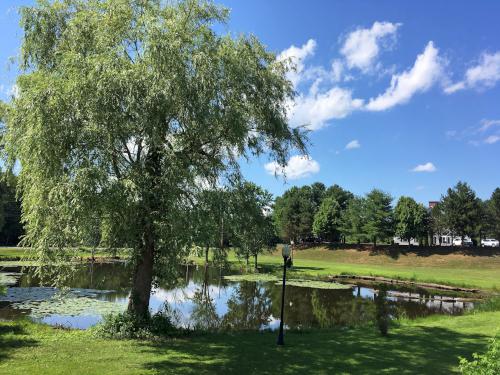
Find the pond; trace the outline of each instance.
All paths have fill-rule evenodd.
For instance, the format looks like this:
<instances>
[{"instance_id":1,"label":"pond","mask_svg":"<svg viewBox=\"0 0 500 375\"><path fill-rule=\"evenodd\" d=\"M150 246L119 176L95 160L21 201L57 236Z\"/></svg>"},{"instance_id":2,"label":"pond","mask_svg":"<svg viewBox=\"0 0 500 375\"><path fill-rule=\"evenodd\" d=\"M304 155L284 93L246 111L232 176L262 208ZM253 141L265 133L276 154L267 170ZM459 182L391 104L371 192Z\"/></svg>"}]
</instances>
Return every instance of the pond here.
<instances>
[{"instance_id":1,"label":"pond","mask_svg":"<svg viewBox=\"0 0 500 375\"><path fill-rule=\"evenodd\" d=\"M159 311L167 304L178 326L196 329L248 329L252 330L273 329L278 328L281 303L281 284L276 281L236 281L224 278L226 270L191 266L179 268L178 280L170 285L159 284L152 293L150 303L151 312ZM17 319L26 315L35 321L75 328L84 329L96 324L107 314L126 310L129 292L129 265L122 263L82 264L61 289L43 286L37 278L14 267L0 269L0 282L7 285L6 294L0 296L0 319ZM295 329L341 327L362 325L375 320L377 286L345 285L340 289L325 289L313 284L294 283L302 286L288 285L286 289L285 312L286 327ZM457 315L473 307L473 303L439 292L432 292L420 289L399 288L387 291L386 303L392 318L405 317L412 319L433 314Z\"/></svg>"}]
</instances>

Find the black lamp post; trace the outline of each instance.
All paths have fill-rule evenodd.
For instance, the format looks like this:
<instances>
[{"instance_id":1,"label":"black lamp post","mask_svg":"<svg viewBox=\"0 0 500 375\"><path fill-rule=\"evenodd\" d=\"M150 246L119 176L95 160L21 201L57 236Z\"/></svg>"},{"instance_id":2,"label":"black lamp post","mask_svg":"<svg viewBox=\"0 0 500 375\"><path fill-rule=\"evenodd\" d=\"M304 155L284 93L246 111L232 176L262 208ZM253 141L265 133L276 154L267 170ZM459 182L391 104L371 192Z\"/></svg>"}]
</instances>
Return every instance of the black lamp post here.
<instances>
[{"instance_id":1,"label":"black lamp post","mask_svg":"<svg viewBox=\"0 0 500 375\"><path fill-rule=\"evenodd\" d=\"M286 271L288 258L290 257L290 246L287 244L285 244L282 249L282 254L284 262L283 267L283 274L282 295L281 308L280 325L278 338L277 343L277 345L284 345L284 338L283 331L284 321L283 323L284 317L285 292Z\"/></svg>"}]
</instances>

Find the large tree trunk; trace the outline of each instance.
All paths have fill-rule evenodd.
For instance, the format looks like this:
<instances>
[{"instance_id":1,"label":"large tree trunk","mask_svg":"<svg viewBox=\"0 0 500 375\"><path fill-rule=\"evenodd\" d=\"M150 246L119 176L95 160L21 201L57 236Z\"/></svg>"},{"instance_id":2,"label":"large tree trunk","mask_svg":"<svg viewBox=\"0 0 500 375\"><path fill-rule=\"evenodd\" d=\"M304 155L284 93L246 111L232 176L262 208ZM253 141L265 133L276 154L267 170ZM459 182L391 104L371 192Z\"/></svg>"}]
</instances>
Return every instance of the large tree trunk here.
<instances>
[{"instance_id":1,"label":"large tree trunk","mask_svg":"<svg viewBox=\"0 0 500 375\"><path fill-rule=\"evenodd\" d=\"M258 255L256 252L254 255L254 262L255 270L257 270L258 266Z\"/></svg>"},{"instance_id":2,"label":"large tree trunk","mask_svg":"<svg viewBox=\"0 0 500 375\"><path fill-rule=\"evenodd\" d=\"M205 251L205 265L208 265L209 263L209 246L207 243Z\"/></svg>"},{"instance_id":3,"label":"large tree trunk","mask_svg":"<svg viewBox=\"0 0 500 375\"><path fill-rule=\"evenodd\" d=\"M141 252L137 258L134 270L132 282L132 287L127 310L132 315L139 319L146 319L149 315L149 302L153 277L154 253L154 239L151 226L147 226L143 235L143 243Z\"/></svg>"},{"instance_id":4,"label":"large tree trunk","mask_svg":"<svg viewBox=\"0 0 500 375\"><path fill-rule=\"evenodd\" d=\"M160 150L152 144L145 163L145 174L148 179L147 188L144 192L143 199L143 210L139 225L141 225L142 233L140 252L135 259L134 270L132 281L132 287L127 311L137 319L144 319L149 317L149 303L152 285L153 277L155 255L156 235L154 226L155 216L159 210L158 193L157 189L158 185L157 179L161 176Z\"/></svg>"}]
</instances>

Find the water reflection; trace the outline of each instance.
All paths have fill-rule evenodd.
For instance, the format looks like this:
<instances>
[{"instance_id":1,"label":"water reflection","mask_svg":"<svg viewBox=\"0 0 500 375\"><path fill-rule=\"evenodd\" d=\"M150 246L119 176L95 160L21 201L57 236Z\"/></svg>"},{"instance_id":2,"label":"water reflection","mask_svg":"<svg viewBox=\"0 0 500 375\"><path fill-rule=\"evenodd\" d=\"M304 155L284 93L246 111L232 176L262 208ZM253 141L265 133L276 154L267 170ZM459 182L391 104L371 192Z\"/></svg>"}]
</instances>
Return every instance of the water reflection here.
<instances>
[{"instance_id":1,"label":"water reflection","mask_svg":"<svg viewBox=\"0 0 500 375\"><path fill-rule=\"evenodd\" d=\"M171 310L175 311L180 326L204 330L241 329L255 330L264 329L274 329L279 323L276 319L280 314L281 293L280 286L269 282L228 282L221 277L222 269L188 266L179 270L178 279L173 283L164 283L159 280L151 296L150 305L152 312L159 311L167 302ZM376 295L380 295L378 286L355 286L349 289L329 290L287 286L285 305L285 321L288 328L321 328L355 326L377 321ZM68 281L66 285L72 288L107 290L112 292L95 294L95 299L119 305L122 310L126 309L130 287L128 264L123 263L111 264L95 264L83 265ZM398 289L386 291L387 296L383 296L386 309L391 318L403 316L411 319L432 314L459 314L473 306L471 302L456 302L452 296L432 295L423 290ZM100 312L62 315L58 310L58 314L49 312L40 320L50 324L59 324L77 328L86 328L97 323L102 317ZM22 273L8 290L18 295L29 289L32 294L42 285L36 276ZM20 310L14 308L12 302L0 296L0 319L13 319L20 316L35 314L28 309ZM18 268L0 270L0 272L20 272Z\"/></svg>"}]
</instances>

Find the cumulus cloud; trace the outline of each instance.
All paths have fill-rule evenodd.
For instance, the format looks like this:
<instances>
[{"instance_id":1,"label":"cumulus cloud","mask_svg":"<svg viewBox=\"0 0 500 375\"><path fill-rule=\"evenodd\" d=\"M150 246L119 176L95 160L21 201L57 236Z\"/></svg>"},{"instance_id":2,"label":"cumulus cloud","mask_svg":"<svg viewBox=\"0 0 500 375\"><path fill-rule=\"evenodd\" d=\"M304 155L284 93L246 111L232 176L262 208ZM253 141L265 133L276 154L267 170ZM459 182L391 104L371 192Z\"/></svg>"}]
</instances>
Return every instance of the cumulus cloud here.
<instances>
[{"instance_id":1,"label":"cumulus cloud","mask_svg":"<svg viewBox=\"0 0 500 375\"><path fill-rule=\"evenodd\" d=\"M361 147L361 145L358 140L351 140L345 147L345 149L348 150L356 149Z\"/></svg>"},{"instance_id":2,"label":"cumulus cloud","mask_svg":"<svg viewBox=\"0 0 500 375\"><path fill-rule=\"evenodd\" d=\"M438 49L434 47L433 41L430 41L423 52L417 56L416 60L412 68L400 74L396 74L392 76L390 87L382 94L375 98L370 99L365 108L370 111L382 111L390 108L394 106L408 102L414 94L424 92L431 88L440 78L443 68L444 63L438 53Z\"/></svg>"},{"instance_id":3,"label":"cumulus cloud","mask_svg":"<svg viewBox=\"0 0 500 375\"><path fill-rule=\"evenodd\" d=\"M411 170L414 172L435 172L437 169L432 162L426 162L428 163L418 165L414 168Z\"/></svg>"},{"instance_id":4,"label":"cumulus cloud","mask_svg":"<svg viewBox=\"0 0 500 375\"><path fill-rule=\"evenodd\" d=\"M265 169L268 173L273 175L284 176L291 180L303 178L319 172L320 166L318 162L307 156L301 156L297 155L291 157L285 167L280 166L277 162L270 162L265 165Z\"/></svg>"},{"instance_id":5,"label":"cumulus cloud","mask_svg":"<svg viewBox=\"0 0 500 375\"><path fill-rule=\"evenodd\" d=\"M317 130L325 126L328 121L334 119L341 119L352 113L354 110L359 109L364 105L362 99L354 99L350 90L338 87L334 87L324 92L316 92L312 91L305 95L299 95L291 106L289 113L290 124L293 126L299 126L306 125L309 130Z\"/></svg>"},{"instance_id":6,"label":"cumulus cloud","mask_svg":"<svg viewBox=\"0 0 500 375\"><path fill-rule=\"evenodd\" d=\"M340 51L344 57L349 68L357 68L363 71L368 71L373 67L382 46L387 44L388 40L393 39L398 29L401 25L400 23L382 22L375 22L370 29L360 28L348 34Z\"/></svg>"},{"instance_id":7,"label":"cumulus cloud","mask_svg":"<svg viewBox=\"0 0 500 375\"><path fill-rule=\"evenodd\" d=\"M487 144L493 144L499 141L500 141L500 135L490 135L483 141Z\"/></svg>"},{"instance_id":8,"label":"cumulus cloud","mask_svg":"<svg viewBox=\"0 0 500 375\"><path fill-rule=\"evenodd\" d=\"M481 89L492 88L500 79L500 51L494 54L483 53L481 56L478 64L468 69L465 74L464 79L460 81L450 85L444 89L444 93L451 94L458 91L470 88Z\"/></svg>"},{"instance_id":9,"label":"cumulus cloud","mask_svg":"<svg viewBox=\"0 0 500 375\"><path fill-rule=\"evenodd\" d=\"M300 47L293 45L288 48L280 53L277 57L278 61L290 60L293 65L294 65L294 69L289 71L287 78L291 81L294 86L297 86L303 77L304 69L305 67L304 60L310 56L314 55L316 47L316 41L310 38L305 44Z\"/></svg>"}]
</instances>

